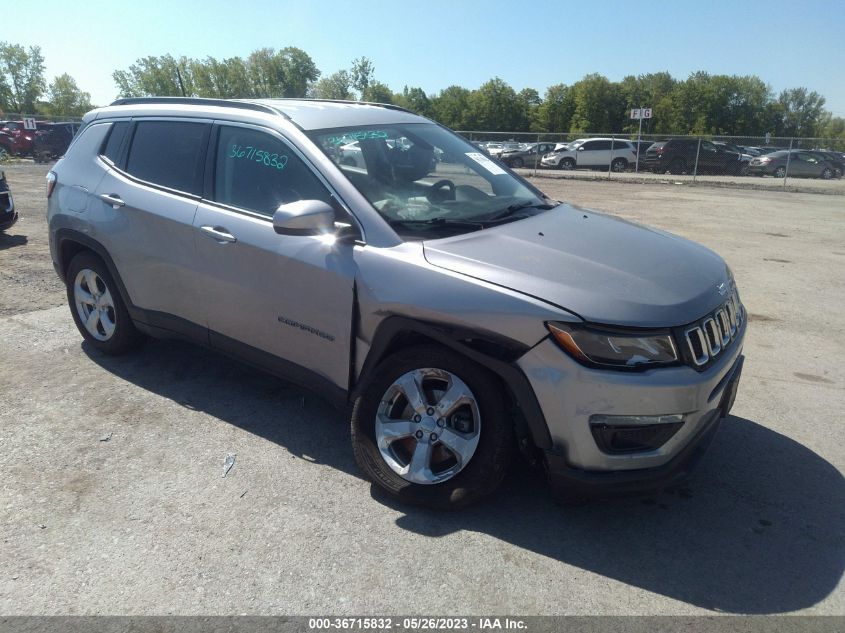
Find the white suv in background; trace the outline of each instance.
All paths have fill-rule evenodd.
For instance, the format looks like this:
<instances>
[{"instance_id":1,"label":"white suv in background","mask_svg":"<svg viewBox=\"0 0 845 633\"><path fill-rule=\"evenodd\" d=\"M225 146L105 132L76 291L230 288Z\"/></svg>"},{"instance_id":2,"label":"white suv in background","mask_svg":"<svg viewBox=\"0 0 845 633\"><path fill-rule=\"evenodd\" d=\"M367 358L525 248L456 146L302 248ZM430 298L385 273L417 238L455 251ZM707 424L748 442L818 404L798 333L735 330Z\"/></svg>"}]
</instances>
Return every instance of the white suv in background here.
<instances>
[{"instance_id":1,"label":"white suv in background","mask_svg":"<svg viewBox=\"0 0 845 633\"><path fill-rule=\"evenodd\" d=\"M566 148L562 148L544 156L542 160L542 165L548 167L555 167L563 169L588 168L610 168L614 171L624 171L628 166L636 162L636 150L630 141L608 138L591 138L587 139L579 139L570 143Z\"/></svg>"}]
</instances>

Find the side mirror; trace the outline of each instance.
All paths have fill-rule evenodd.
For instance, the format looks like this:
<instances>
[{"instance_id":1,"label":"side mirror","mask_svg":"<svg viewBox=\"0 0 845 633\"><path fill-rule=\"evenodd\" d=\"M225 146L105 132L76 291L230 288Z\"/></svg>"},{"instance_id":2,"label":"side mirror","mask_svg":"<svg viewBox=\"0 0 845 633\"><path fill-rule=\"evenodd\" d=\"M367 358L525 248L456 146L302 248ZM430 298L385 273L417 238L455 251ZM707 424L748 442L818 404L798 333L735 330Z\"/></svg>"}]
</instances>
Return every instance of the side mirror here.
<instances>
[{"instance_id":1,"label":"side mirror","mask_svg":"<svg viewBox=\"0 0 845 633\"><path fill-rule=\"evenodd\" d=\"M273 226L276 233L286 235L306 236L333 233L335 212L331 206L324 201L316 200L301 200L280 205L273 216Z\"/></svg>"}]
</instances>

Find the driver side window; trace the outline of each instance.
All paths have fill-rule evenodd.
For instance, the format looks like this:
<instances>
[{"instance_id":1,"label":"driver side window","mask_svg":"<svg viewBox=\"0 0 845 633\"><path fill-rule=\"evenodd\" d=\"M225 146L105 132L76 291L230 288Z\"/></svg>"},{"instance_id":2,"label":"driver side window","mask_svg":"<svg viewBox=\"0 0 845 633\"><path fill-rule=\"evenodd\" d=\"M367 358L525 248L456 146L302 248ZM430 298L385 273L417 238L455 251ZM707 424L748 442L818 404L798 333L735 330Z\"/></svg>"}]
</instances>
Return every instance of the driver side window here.
<instances>
[{"instance_id":1,"label":"driver side window","mask_svg":"<svg viewBox=\"0 0 845 633\"><path fill-rule=\"evenodd\" d=\"M279 205L304 199L317 199L332 205L330 193L309 168L285 143L275 136L254 129L230 126L221 126L218 133L215 166L213 199L217 202L259 213L271 218Z\"/></svg>"}]
</instances>

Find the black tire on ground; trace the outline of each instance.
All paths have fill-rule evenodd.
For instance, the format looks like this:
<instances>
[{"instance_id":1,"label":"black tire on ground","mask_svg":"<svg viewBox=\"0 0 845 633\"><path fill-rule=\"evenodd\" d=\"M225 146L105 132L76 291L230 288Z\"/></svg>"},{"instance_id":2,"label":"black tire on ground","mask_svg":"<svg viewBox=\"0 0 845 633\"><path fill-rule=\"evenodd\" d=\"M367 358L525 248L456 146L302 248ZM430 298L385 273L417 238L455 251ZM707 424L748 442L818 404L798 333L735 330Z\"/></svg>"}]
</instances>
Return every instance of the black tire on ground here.
<instances>
[{"instance_id":1,"label":"black tire on ground","mask_svg":"<svg viewBox=\"0 0 845 633\"><path fill-rule=\"evenodd\" d=\"M786 170L785 166L779 166L779 167L775 169L773 175L778 178L785 178L786 174Z\"/></svg>"},{"instance_id":2,"label":"black tire on ground","mask_svg":"<svg viewBox=\"0 0 845 633\"><path fill-rule=\"evenodd\" d=\"M678 175L683 174L686 170L686 166L684 160L681 158L676 158L671 161L669 168L669 172L673 175Z\"/></svg>"},{"instance_id":3,"label":"black tire on ground","mask_svg":"<svg viewBox=\"0 0 845 633\"><path fill-rule=\"evenodd\" d=\"M624 158L617 158L612 161L611 166L611 170L614 172L622 172L626 170L628 166L628 161Z\"/></svg>"},{"instance_id":4,"label":"black tire on ground","mask_svg":"<svg viewBox=\"0 0 845 633\"><path fill-rule=\"evenodd\" d=\"M119 290L107 267L99 256L90 251L83 251L75 256L71 261L68 267L65 280L69 307L75 323L81 334L88 343L97 350L109 355L117 355L126 353L138 347L145 339L144 335L137 330L129 315ZM74 294L74 284L79 271L88 269L96 273L105 286L112 298L115 328L111 336L106 340L99 340L90 334L81 319L76 306Z\"/></svg>"},{"instance_id":5,"label":"black tire on ground","mask_svg":"<svg viewBox=\"0 0 845 633\"><path fill-rule=\"evenodd\" d=\"M523 159L519 157L512 159L510 166L513 168L522 168L524 165Z\"/></svg>"},{"instance_id":6,"label":"black tire on ground","mask_svg":"<svg viewBox=\"0 0 845 633\"><path fill-rule=\"evenodd\" d=\"M833 176L833 172L829 167L828 169L827 167L823 169L821 176L822 179L831 179Z\"/></svg>"},{"instance_id":7,"label":"black tire on ground","mask_svg":"<svg viewBox=\"0 0 845 633\"><path fill-rule=\"evenodd\" d=\"M569 170L575 168L575 161L571 158L565 158L558 164L561 169Z\"/></svg>"},{"instance_id":8,"label":"black tire on ground","mask_svg":"<svg viewBox=\"0 0 845 633\"><path fill-rule=\"evenodd\" d=\"M454 509L467 506L493 493L506 475L510 461L513 444L513 427L503 400L501 386L489 370L450 350L436 345L422 345L402 350L384 360L354 403L351 420L351 439L356 462L372 481L391 496L403 502L439 509ZM450 479L436 484L417 484L406 480L391 469L381 455L375 437L375 421L381 398L397 378L410 371L422 368L436 368L448 371L462 380L472 392L477 402L481 421L479 443L468 464Z\"/></svg>"}]
</instances>

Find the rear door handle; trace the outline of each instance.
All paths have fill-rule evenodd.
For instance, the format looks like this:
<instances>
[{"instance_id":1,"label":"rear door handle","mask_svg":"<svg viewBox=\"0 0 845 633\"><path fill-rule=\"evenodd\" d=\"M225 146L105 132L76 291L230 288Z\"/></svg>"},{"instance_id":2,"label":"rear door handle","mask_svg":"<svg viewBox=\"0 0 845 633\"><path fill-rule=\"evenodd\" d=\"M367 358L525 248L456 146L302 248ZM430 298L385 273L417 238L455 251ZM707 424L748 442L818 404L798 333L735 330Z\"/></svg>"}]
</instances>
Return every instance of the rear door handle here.
<instances>
[{"instance_id":1,"label":"rear door handle","mask_svg":"<svg viewBox=\"0 0 845 633\"><path fill-rule=\"evenodd\" d=\"M228 232L226 228L218 226L213 226L205 225L200 227L200 230L207 236L221 243L232 243L237 242L237 238Z\"/></svg>"},{"instance_id":2,"label":"rear door handle","mask_svg":"<svg viewBox=\"0 0 845 633\"><path fill-rule=\"evenodd\" d=\"M115 194L100 194L99 198L116 209L125 206L125 202L121 199L119 195Z\"/></svg>"}]
</instances>

